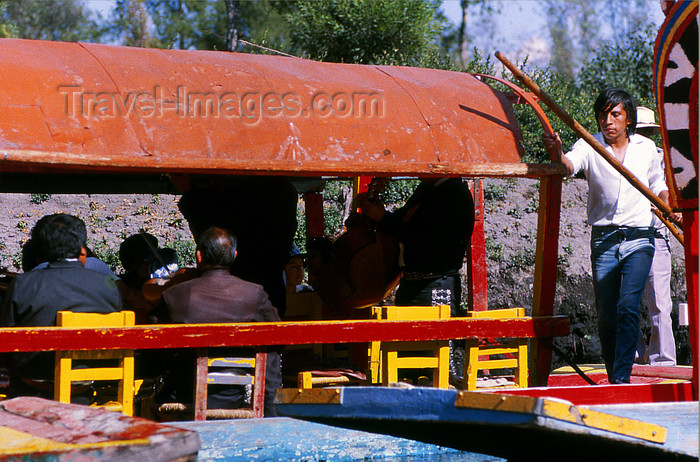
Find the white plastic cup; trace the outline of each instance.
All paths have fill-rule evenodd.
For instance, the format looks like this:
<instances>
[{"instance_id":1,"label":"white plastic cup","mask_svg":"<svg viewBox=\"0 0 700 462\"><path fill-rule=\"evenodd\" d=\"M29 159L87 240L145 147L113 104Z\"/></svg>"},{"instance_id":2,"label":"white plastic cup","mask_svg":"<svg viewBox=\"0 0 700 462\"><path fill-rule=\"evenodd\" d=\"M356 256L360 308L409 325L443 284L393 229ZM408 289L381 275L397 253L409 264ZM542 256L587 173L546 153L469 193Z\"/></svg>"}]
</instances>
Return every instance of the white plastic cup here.
<instances>
[{"instance_id":1,"label":"white plastic cup","mask_svg":"<svg viewBox=\"0 0 700 462\"><path fill-rule=\"evenodd\" d=\"M688 326L689 322L688 321L688 304L686 303L679 303L679 325L684 326Z\"/></svg>"}]
</instances>

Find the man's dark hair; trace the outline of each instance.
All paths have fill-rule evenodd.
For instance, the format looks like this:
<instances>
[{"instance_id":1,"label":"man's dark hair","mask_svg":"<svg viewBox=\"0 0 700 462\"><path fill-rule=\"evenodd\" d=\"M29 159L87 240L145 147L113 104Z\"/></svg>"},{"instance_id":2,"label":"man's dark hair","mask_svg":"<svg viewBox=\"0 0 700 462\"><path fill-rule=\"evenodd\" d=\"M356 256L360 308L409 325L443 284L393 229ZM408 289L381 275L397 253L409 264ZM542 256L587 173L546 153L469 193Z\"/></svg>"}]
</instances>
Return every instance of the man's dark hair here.
<instances>
[{"instance_id":1,"label":"man's dark hair","mask_svg":"<svg viewBox=\"0 0 700 462\"><path fill-rule=\"evenodd\" d=\"M37 250L33 240L29 238L22 247L21 253L22 259L22 271L26 272L30 271L34 268L40 263L39 258L37 254Z\"/></svg>"},{"instance_id":2,"label":"man's dark hair","mask_svg":"<svg viewBox=\"0 0 700 462\"><path fill-rule=\"evenodd\" d=\"M626 111L629 124L626 131L628 136L636 132L637 117L636 110L637 104L633 96L626 91L619 88L609 88L602 91L598 96L594 104L594 109L596 124L600 114L608 112L617 105L621 103L624 110Z\"/></svg>"},{"instance_id":3,"label":"man's dark hair","mask_svg":"<svg viewBox=\"0 0 700 462\"><path fill-rule=\"evenodd\" d=\"M154 236L148 233L138 233L128 237L120 244L119 253L119 257L123 268L128 272L136 271L146 257L151 251L151 246L149 246L149 241L153 248L158 248L158 239Z\"/></svg>"},{"instance_id":4,"label":"man's dark hair","mask_svg":"<svg viewBox=\"0 0 700 462\"><path fill-rule=\"evenodd\" d=\"M45 216L38 221L32 230L31 238L35 246L34 250L39 258L46 261L51 262L69 258L79 258L82 247L86 247L87 235L85 224L81 219L72 215L59 213Z\"/></svg>"},{"instance_id":5,"label":"man's dark hair","mask_svg":"<svg viewBox=\"0 0 700 462\"><path fill-rule=\"evenodd\" d=\"M229 268L235 259L237 246L237 241L236 237L223 228L217 227L210 227L199 235L197 246L197 250L201 251L203 265L216 267Z\"/></svg>"}]
</instances>

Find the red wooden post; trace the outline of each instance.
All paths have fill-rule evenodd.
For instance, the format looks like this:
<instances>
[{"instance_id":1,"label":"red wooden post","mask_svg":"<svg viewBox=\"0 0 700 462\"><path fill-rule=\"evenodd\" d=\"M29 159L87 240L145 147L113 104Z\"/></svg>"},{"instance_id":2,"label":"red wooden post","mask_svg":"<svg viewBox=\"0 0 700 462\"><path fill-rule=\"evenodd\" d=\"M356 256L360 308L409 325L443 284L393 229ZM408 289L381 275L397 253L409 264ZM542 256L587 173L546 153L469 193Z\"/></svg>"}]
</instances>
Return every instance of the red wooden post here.
<instances>
[{"instance_id":1,"label":"red wooden post","mask_svg":"<svg viewBox=\"0 0 700 462\"><path fill-rule=\"evenodd\" d=\"M356 177L354 185L355 190L354 193L357 194L363 193L368 191L370 182L371 182L372 178L371 176L360 176Z\"/></svg>"},{"instance_id":2,"label":"red wooden post","mask_svg":"<svg viewBox=\"0 0 700 462\"><path fill-rule=\"evenodd\" d=\"M366 343L348 344L348 360L352 363L366 365L369 360L368 353L369 344ZM354 178L353 183L353 200L356 195L367 192L372 179L372 176L359 176ZM355 312L351 313L351 318L367 319L369 316L369 309L364 309L362 310L352 310Z\"/></svg>"},{"instance_id":3,"label":"red wooden post","mask_svg":"<svg viewBox=\"0 0 700 462\"><path fill-rule=\"evenodd\" d=\"M307 239L318 237L323 237L325 228L323 209L323 193L311 192L304 195L306 214L306 233Z\"/></svg>"},{"instance_id":4,"label":"red wooden post","mask_svg":"<svg viewBox=\"0 0 700 462\"><path fill-rule=\"evenodd\" d=\"M206 420L207 400L208 394L207 385L208 363L208 348L200 348L196 350L196 363L194 408L194 420L199 421Z\"/></svg>"},{"instance_id":5,"label":"red wooden post","mask_svg":"<svg viewBox=\"0 0 700 462\"><path fill-rule=\"evenodd\" d=\"M487 290L487 260L485 244L484 217L484 204L483 183L482 179L469 180L469 188L472 193L474 199L475 217L474 227L470 245L467 249L467 262L468 272L467 276L468 292L468 305L470 310L477 311L483 311L488 309Z\"/></svg>"},{"instance_id":6,"label":"red wooden post","mask_svg":"<svg viewBox=\"0 0 700 462\"><path fill-rule=\"evenodd\" d=\"M693 369L693 399L698 400L698 371L700 366L698 352L698 260L699 256L698 251L698 241L700 237L698 233L698 210L683 212L683 233L685 241L685 253L686 275L689 332Z\"/></svg>"},{"instance_id":7,"label":"red wooden post","mask_svg":"<svg viewBox=\"0 0 700 462\"><path fill-rule=\"evenodd\" d=\"M562 178L554 177L542 177L540 184L540 192L538 216L538 229L533 294L533 316L552 316L558 268L558 245ZM546 386L552 362L552 338L538 337L531 342L531 352L529 356L530 386Z\"/></svg>"},{"instance_id":8,"label":"red wooden post","mask_svg":"<svg viewBox=\"0 0 700 462\"><path fill-rule=\"evenodd\" d=\"M253 390L253 410L255 418L260 418L264 417L265 382L266 378L267 352L265 350L261 350L256 352L254 385Z\"/></svg>"}]
</instances>

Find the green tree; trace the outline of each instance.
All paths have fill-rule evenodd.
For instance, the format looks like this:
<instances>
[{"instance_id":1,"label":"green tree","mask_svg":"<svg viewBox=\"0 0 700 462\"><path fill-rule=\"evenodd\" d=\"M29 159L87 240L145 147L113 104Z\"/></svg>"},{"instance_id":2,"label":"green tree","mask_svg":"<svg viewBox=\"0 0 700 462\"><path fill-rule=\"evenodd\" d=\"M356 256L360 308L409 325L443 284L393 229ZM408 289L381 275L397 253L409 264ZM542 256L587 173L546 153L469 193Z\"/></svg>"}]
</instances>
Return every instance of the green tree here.
<instances>
[{"instance_id":1,"label":"green tree","mask_svg":"<svg viewBox=\"0 0 700 462\"><path fill-rule=\"evenodd\" d=\"M6 14L8 6L6 2L0 2L0 38L14 38L18 37L18 28Z\"/></svg>"},{"instance_id":2,"label":"green tree","mask_svg":"<svg viewBox=\"0 0 700 462\"><path fill-rule=\"evenodd\" d=\"M546 12L549 19L548 24L551 41L551 65L557 71L573 80L575 67L574 58L575 54L573 44L566 22L561 19L566 18L569 5L565 2L561 2L553 0L547 2Z\"/></svg>"},{"instance_id":3,"label":"green tree","mask_svg":"<svg viewBox=\"0 0 700 462\"><path fill-rule=\"evenodd\" d=\"M160 43L156 38L152 36L149 29L150 17L143 0L117 0L108 29L112 38L118 41L123 45L141 47L159 47Z\"/></svg>"},{"instance_id":4,"label":"green tree","mask_svg":"<svg viewBox=\"0 0 700 462\"><path fill-rule=\"evenodd\" d=\"M578 79L579 85L584 91L595 94L608 87L618 87L626 89L637 99L639 104L649 107L655 107L655 100L652 83L653 73L652 65L654 40L656 31L648 24L645 28L641 29L630 37L621 37L620 44L602 47L594 58L581 69Z\"/></svg>"},{"instance_id":5,"label":"green tree","mask_svg":"<svg viewBox=\"0 0 700 462\"><path fill-rule=\"evenodd\" d=\"M241 46L242 40L278 49L284 48L287 27L284 15L294 6L293 2L289 3L266 0L249 1L193 0L118 0L110 21L110 30L114 39L126 45L181 49L222 50L260 52L255 48Z\"/></svg>"},{"instance_id":6,"label":"green tree","mask_svg":"<svg viewBox=\"0 0 700 462\"><path fill-rule=\"evenodd\" d=\"M99 18L81 2L76 0L1 0L0 5L0 23L8 25L3 29L0 25L1 33L21 38L60 41L83 41L92 42L99 41L105 32L98 22Z\"/></svg>"},{"instance_id":7,"label":"green tree","mask_svg":"<svg viewBox=\"0 0 700 462\"><path fill-rule=\"evenodd\" d=\"M311 59L333 62L406 65L425 67L448 67L446 61L439 56L439 45L440 33L444 25L441 16L437 12L438 3L433 1L411 0L382 0L367 2L360 0L331 0L322 2L304 0L297 2L297 8L288 15L294 53Z\"/></svg>"}]
</instances>

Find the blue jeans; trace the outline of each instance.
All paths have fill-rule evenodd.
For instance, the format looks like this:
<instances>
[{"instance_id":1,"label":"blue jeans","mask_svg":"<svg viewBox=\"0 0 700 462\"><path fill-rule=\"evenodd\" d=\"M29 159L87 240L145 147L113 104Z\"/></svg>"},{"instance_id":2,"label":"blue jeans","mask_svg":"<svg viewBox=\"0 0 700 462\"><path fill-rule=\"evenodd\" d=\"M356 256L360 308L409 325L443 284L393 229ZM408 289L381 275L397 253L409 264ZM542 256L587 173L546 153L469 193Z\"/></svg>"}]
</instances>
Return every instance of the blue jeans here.
<instances>
[{"instance_id":1,"label":"blue jeans","mask_svg":"<svg viewBox=\"0 0 700 462\"><path fill-rule=\"evenodd\" d=\"M599 324L599 331L602 353L610 383L629 383L640 329L640 306L641 298L650 269L654 253L654 228L641 228L606 226L594 226L591 235L591 256L595 297Z\"/></svg>"}]
</instances>

